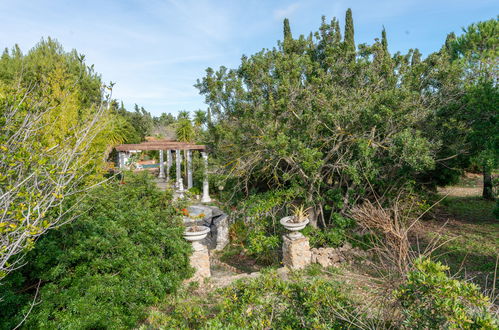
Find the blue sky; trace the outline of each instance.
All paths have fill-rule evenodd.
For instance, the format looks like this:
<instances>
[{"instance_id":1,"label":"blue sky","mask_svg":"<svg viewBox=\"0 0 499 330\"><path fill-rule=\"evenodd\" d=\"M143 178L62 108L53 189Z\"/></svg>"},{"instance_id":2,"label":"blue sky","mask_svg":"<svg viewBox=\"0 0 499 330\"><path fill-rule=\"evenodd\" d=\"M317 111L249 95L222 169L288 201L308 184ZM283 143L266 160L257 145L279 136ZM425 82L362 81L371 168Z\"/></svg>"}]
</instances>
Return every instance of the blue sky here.
<instances>
[{"instance_id":1,"label":"blue sky","mask_svg":"<svg viewBox=\"0 0 499 330\"><path fill-rule=\"evenodd\" d=\"M314 0L291 1L253 0L239 1L175 0L69 1L0 0L0 47L12 47L16 42L24 52L32 47L43 37L54 37L68 50L75 48L86 56L87 64L95 64L96 71L102 74L103 80L117 82L112 96L123 101L126 107L131 110L135 102L156 115L165 112L176 113L181 110L205 109L204 99L193 86L197 79L203 77L206 67L236 67L242 54L250 55L264 48L272 48L282 36L282 19L289 17L293 36L317 30L322 16L339 18L343 28L344 16L347 8L353 8L356 43L371 42L379 36L383 25L387 30L390 52L406 51L410 48L418 47L426 55L439 49L447 33L453 31L459 33L461 29L471 23L496 17L499 12L499 1L485 0L464 1L460 0L419 0L324 1Z\"/></svg>"}]
</instances>

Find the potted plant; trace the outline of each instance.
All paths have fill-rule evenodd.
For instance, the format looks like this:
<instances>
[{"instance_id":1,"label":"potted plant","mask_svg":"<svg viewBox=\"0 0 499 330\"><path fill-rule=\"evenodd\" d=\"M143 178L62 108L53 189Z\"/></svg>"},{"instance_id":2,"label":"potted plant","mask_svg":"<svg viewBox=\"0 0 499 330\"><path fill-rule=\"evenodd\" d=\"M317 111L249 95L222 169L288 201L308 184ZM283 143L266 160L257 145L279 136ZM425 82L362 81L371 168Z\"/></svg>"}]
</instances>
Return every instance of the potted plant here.
<instances>
[{"instance_id":1,"label":"potted plant","mask_svg":"<svg viewBox=\"0 0 499 330\"><path fill-rule=\"evenodd\" d=\"M210 231L210 227L196 225L194 226L190 226L185 229L183 236L185 240L192 242L196 242L201 240L205 238Z\"/></svg>"},{"instance_id":2,"label":"potted plant","mask_svg":"<svg viewBox=\"0 0 499 330\"><path fill-rule=\"evenodd\" d=\"M298 206L293 206L294 210L293 211L293 215L285 217L280 220L280 223L288 230L295 232L303 229L309 222L308 216L308 212L309 208L305 209L306 208L302 205Z\"/></svg>"}]
</instances>

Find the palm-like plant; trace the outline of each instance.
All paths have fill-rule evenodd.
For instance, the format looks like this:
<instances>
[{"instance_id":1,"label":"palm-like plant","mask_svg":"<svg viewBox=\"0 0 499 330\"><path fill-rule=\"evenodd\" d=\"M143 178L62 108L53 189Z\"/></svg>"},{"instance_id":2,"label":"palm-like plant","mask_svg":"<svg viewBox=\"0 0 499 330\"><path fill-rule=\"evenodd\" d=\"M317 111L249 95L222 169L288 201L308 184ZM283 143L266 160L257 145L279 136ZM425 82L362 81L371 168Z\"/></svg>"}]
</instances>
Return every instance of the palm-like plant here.
<instances>
[{"instance_id":1,"label":"palm-like plant","mask_svg":"<svg viewBox=\"0 0 499 330\"><path fill-rule=\"evenodd\" d=\"M293 208L293 216L290 220L289 222L298 223L300 223L304 221L308 218L308 212L310 208L305 208L305 206L303 204L298 206L294 205L292 206Z\"/></svg>"}]
</instances>

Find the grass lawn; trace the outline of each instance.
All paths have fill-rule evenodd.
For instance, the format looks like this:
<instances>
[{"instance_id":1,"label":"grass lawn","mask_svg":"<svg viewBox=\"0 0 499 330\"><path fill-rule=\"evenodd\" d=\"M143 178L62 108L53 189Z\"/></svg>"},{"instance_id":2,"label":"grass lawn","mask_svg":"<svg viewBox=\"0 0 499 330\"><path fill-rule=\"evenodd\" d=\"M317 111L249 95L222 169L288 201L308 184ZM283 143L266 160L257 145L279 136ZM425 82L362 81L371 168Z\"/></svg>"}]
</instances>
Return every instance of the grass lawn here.
<instances>
[{"instance_id":1,"label":"grass lawn","mask_svg":"<svg viewBox=\"0 0 499 330\"><path fill-rule=\"evenodd\" d=\"M447 195L435 209L433 219L423 222L420 234L423 240L429 241L439 238L439 242L447 242L432 254L438 259L450 266L452 273L457 273L458 276L472 279L486 289L492 288L499 254L499 220L495 218L493 211L495 207L495 202L485 200L480 197L481 187L481 177L471 177L467 176L458 185L440 190L440 195L443 197ZM499 287L499 283L496 278L496 287Z\"/></svg>"}]
</instances>

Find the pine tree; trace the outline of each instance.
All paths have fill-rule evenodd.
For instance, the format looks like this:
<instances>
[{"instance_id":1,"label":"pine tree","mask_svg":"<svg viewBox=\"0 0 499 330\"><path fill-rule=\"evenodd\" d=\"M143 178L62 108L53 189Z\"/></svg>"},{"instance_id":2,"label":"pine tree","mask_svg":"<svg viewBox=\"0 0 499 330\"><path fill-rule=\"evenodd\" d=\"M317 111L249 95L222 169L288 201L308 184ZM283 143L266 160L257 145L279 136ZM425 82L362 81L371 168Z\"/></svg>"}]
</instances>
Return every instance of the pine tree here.
<instances>
[{"instance_id":1,"label":"pine tree","mask_svg":"<svg viewBox=\"0 0 499 330\"><path fill-rule=\"evenodd\" d=\"M345 26L345 31L344 40L347 50L351 51L355 51L354 30L353 20L352 16L352 12L350 8L346 11Z\"/></svg>"},{"instance_id":2,"label":"pine tree","mask_svg":"<svg viewBox=\"0 0 499 330\"><path fill-rule=\"evenodd\" d=\"M456 47L456 36L454 32L452 32L447 35L445 43L445 50L452 60L455 60L458 56L457 50Z\"/></svg>"}]
</instances>

